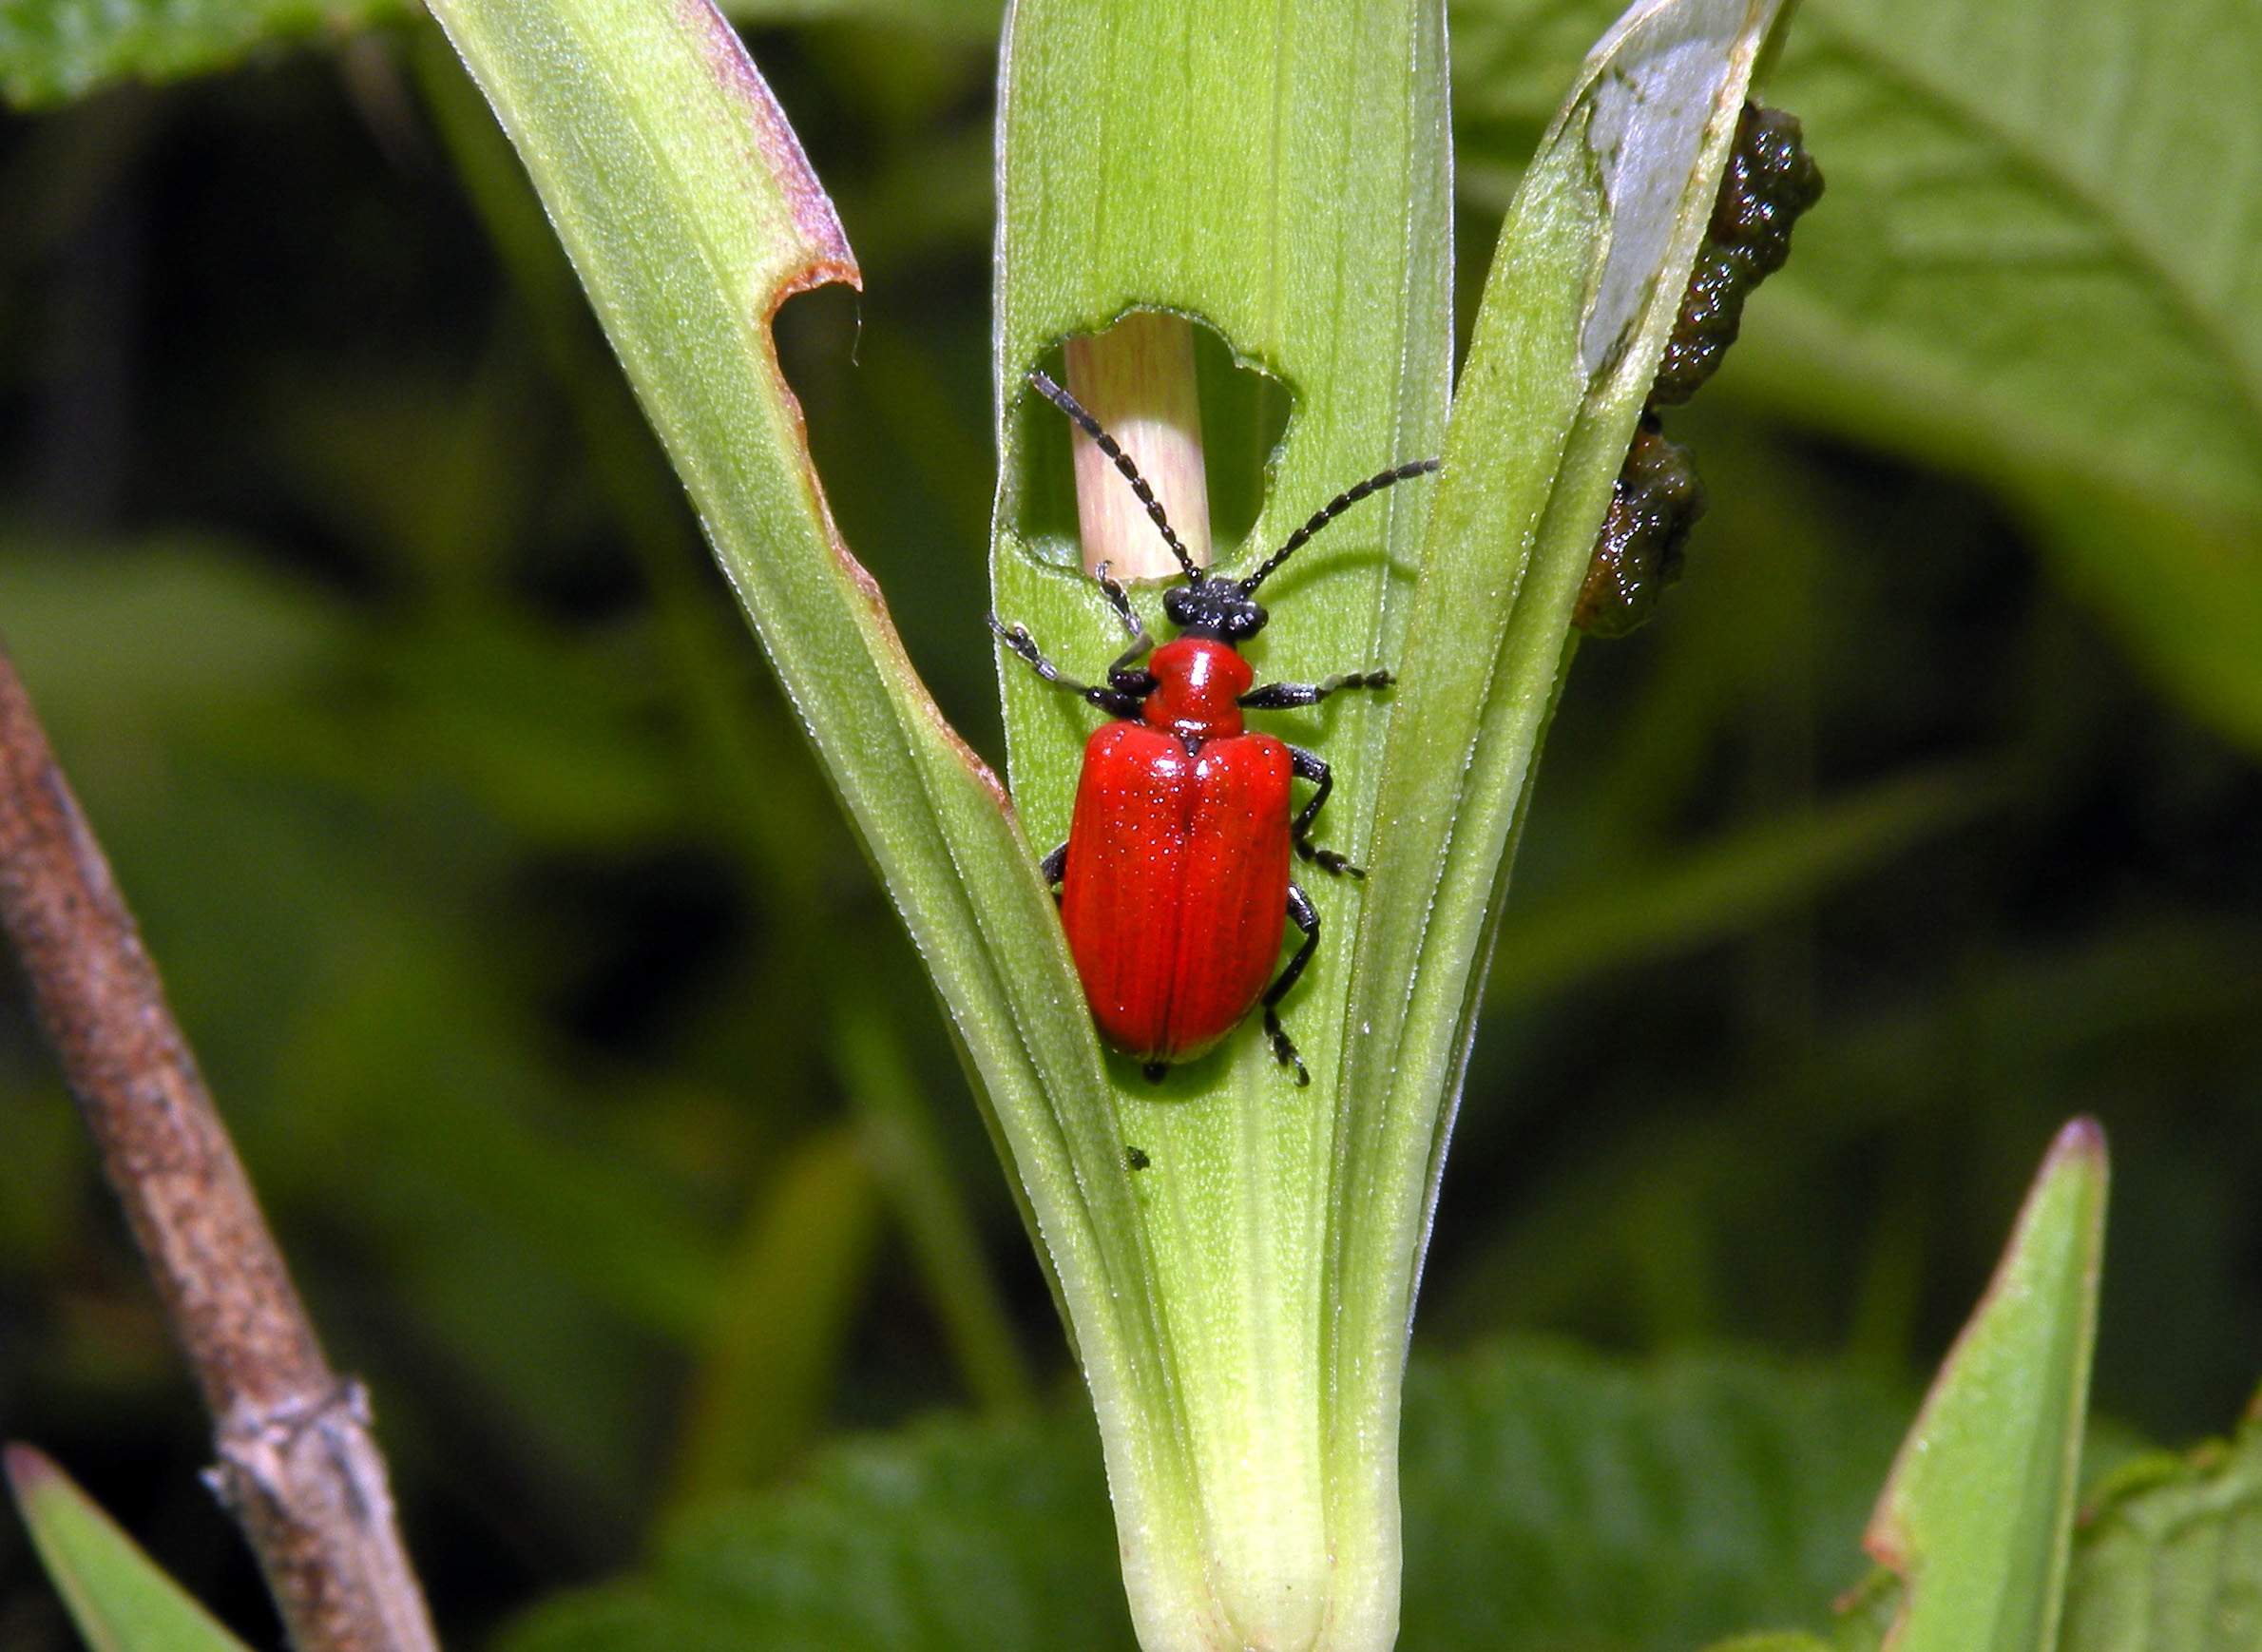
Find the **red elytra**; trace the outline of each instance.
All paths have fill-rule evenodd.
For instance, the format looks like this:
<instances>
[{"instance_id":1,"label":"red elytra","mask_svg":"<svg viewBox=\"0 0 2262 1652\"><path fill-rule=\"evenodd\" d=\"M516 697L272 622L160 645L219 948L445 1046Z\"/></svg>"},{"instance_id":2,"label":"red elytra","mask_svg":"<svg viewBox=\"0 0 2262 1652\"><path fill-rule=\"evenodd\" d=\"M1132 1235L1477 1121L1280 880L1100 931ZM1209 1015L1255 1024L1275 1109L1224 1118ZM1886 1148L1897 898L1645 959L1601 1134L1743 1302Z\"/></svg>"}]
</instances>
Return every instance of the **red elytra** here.
<instances>
[{"instance_id":1,"label":"red elytra","mask_svg":"<svg viewBox=\"0 0 2262 1652\"><path fill-rule=\"evenodd\" d=\"M1141 721L1114 720L1097 729L1086 743L1062 887L1061 914L1089 1006L1104 1039L1142 1062L1179 1063L1206 1052L1245 1017L1275 973L1287 916L1290 876L1292 760L1288 747L1271 735L1245 731L1237 700L1254 677L1246 660L1225 644L1187 636L1158 649L1150 668L1160 685L1146 701Z\"/></svg>"},{"instance_id":2,"label":"red elytra","mask_svg":"<svg viewBox=\"0 0 2262 1652\"><path fill-rule=\"evenodd\" d=\"M1302 973L1318 941L1318 912L1290 876L1291 849L1331 873L1364 875L1333 853L1313 848L1309 834L1332 780L1319 758L1244 726L1242 711L1309 705L1340 689L1387 687L1390 674L1376 671L1253 688L1254 672L1237 648L1268 621L1253 594L1259 584L1336 515L1378 490L1439 468L1433 459L1400 466L1361 482L1324 506L1245 580L1208 575L1192 561L1137 467L1091 415L1043 373L1030 383L1081 426L1130 483L1183 570L1186 583L1165 592L1164 612L1182 634L1156 649L1123 590L1102 567L1097 578L1131 640L1099 687L1062 675L1022 627L989 617L998 637L1046 681L1113 714L1087 740L1068 840L1044 860L1048 879L1061 884L1062 921L1090 1009L1105 1041L1141 1063L1149 1078L1211 1050L1260 1003L1274 1054L1304 1085L1309 1075L1278 1019L1276 1005ZM1286 924L1293 919L1304 937L1295 954L1275 974ZM1291 812L1294 778L1316 786L1301 812Z\"/></svg>"}]
</instances>

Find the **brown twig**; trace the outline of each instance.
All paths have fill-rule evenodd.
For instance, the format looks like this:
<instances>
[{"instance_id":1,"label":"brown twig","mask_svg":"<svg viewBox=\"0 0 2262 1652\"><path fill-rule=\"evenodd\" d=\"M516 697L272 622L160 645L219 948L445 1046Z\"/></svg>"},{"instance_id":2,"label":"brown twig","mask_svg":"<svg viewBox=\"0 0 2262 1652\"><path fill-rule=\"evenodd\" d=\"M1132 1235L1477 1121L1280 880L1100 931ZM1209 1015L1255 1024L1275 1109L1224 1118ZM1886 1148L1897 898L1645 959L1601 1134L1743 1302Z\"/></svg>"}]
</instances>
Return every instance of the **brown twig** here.
<instances>
[{"instance_id":1,"label":"brown twig","mask_svg":"<svg viewBox=\"0 0 2262 1652\"><path fill-rule=\"evenodd\" d=\"M0 650L0 920L20 957L41 1015L215 1422L219 1463L209 1478L255 1548L297 1652L437 1652L426 1606L398 1534L384 1463L374 1439L364 1391L330 1369L125 906L4 648Z\"/></svg>"}]
</instances>

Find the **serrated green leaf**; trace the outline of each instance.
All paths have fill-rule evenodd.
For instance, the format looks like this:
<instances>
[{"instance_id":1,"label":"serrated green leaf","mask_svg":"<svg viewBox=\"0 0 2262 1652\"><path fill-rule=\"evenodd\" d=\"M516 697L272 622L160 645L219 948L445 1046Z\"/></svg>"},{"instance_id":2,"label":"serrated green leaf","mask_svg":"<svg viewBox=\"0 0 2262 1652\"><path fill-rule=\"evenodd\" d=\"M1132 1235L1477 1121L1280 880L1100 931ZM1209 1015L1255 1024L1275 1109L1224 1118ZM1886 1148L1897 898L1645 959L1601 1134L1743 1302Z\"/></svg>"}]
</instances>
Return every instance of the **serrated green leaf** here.
<instances>
[{"instance_id":1,"label":"serrated green leaf","mask_svg":"<svg viewBox=\"0 0 2262 1652\"><path fill-rule=\"evenodd\" d=\"M2045 1160L1987 1293L1952 1349L1895 1464L1866 1540L1873 1555L1906 1581L1905 1602L1893 1641L1901 1652L2049 1652L2056 1641L2072 1527L2102 1255L2106 1166L2102 1134L2083 1119L2066 1126Z\"/></svg>"},{"instance_id":2,"label":"serrated green leaf","mask_svg":"<svg viewBox=\"0 0 2262 1652\"><path fill-rule=\"evenodd\" d=\"M1753 372L1791 368L1816 407L1871 402L1863 422L1888 421L1945 454L1974 438L2005 461L2062 475L2106 475L2136 494L2199 511L2262 521L2262 178L2205 159L2262 152L2262 104L2249 94L2262 73L2262 32L2250 7L2201 0L2133 13L2118 0L2061 0L2050 8L1974 7L1952 0L1813 0L1779 62L1773 86L1801 116L1831 177L1831 206L1799 230L1797 253L1768 298L1775 319L1751 349Z\"/></svg>"},{"instance_id":3,"label":"serrated green leaf","mask_svg":"<svg viewBox=\"0 0 2262 1652\"><path fill-rule=\"evenodd\" d=\"M247 1652L243 1645L171 1579L51 1461L28 1446L10 1445L6 1451L6 1474L44 1566L92 1652Z\"/></svg>"},{"instance_id":4,"label":"serrated green leaf","mask_svg":"<svg viewBox=\"0 0 2262 1652\"><path fill-rule=\"evenodd\" d=\"M1831 183L1825 203L1800 225L1791 263L1757 296L1723 382L1847 432L2007 485L2073 579L2158 677L2249 746L2262 744L2262 692L2251 668L2262 603L2262 170L2209 161L2262 152L2262 26L2238 0L2189 0L2133 11L2118 0L1973 7L1951 0L1806 0L1766 92L1797 114ZM1477 198L1502 199L1577 33L1611 14L1609 0L1560 7L1517 0L1457 0L1455 67L1465 180Z\"/></svg>"},{"instance_id":5,"label":"serrated green leaf","mask_svg":"<svg viewBox=\"0 0 2262 1652\"><path fill-rule=\"evenodd\" d=\"M2152 1457L2128 1466L2096 1493L2084 1516L2069 1583L2060 1645L2063 1652L2230 1652L2262 1643L2262 1418L2251 1418L2232 1442L2211 1446L2184 1459Z\"/></svg>"},{"instance_id":6,"label":"serrated green leaf","mask_svg":"<svg viewBox=\"0 0 2262 1652\"><path fill-rule=\"evenodd\" d=\"M1403 1645L1430 1652L1679 1652L1743 1623L1815 1619L1852 1574L1860 1522L1905 1415L1906 1399L1873 1379L1721 1355L1633 1366L1543 1342L1523 1342L1416 1366L1409 1381L1405 1488L1410 1542ZM798 1489L718 1505L676 1527L648 1575L549 1603L507 1635L502 1652L696 1652L757 1646L773 1652L1055 1652L1127 1646L1098 1454L1087 1419L1058 1415L991 1428L946 1420L828 1452Z\"/></svg>"}]
</instances>

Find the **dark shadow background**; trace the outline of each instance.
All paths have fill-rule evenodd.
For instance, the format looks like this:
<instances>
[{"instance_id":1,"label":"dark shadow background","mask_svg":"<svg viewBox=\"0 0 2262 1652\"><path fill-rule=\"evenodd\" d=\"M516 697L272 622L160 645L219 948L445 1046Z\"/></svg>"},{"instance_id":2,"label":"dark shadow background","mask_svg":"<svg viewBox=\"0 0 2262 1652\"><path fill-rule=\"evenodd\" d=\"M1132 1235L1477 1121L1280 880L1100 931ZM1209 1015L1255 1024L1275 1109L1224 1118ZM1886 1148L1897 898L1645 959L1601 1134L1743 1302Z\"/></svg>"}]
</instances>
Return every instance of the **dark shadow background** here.
<instances>
[{"instance_id":1,"label":"dark shadow background","mask_svg":"<svg viewBox=\"0 0 2262 1652\"><path fill-rule=\"evenodd\" d=\"M630 1565L676 1489L784 1475L823 1437L977 1399L876 1172L808 1213L782 1197L827 1144L859 1141L858 1062L899 1063L968 1212L1022 1359L1052 1392L1074 1381L1051 1307L925 982L485 115L431 38L395 32L165 90L125 90L0 131L0 624L109 851L338 1362L369 1378L444 1632L468 1639L546 1589ZM1968 1310L2050 1132L2077 1111L2099 1115L2116 1149L2099 1406L2163 1441L2223 1429L2254 1382L2262 1255L2262 787L2252 762L2138 676L1983 491L1804 432L1737 387L1734 366L1672 432L1695 445L1716 504L1659 624L1582 654L1551 748L1444 1193L1421 1334L1433 1350L1514 1326L1637 1353L1723 1339L1853 1360L1916 1380ZM779 330L834 509L947 711L991 758L1002 756L987 641L990 41L920 42L834 24L757 38L755 50L839 203L868 284L790 304ZM270 1640L255 1572L198 1482L206 1431L14 981L0 1001L0 1429L50 1450L200 1595ZM38 1652L70 1643L14 1523L0 1523L0 1644ZM719 1368L780 1385L756 1424L693 1403ZM796 1354L764 1362L722 1334L753 1303ZM783 1284L758 1262L806 1250L834 1263ZM1460 229L1472 284L1495 227L1472 211Z\"/></svg>"}]
</instances>

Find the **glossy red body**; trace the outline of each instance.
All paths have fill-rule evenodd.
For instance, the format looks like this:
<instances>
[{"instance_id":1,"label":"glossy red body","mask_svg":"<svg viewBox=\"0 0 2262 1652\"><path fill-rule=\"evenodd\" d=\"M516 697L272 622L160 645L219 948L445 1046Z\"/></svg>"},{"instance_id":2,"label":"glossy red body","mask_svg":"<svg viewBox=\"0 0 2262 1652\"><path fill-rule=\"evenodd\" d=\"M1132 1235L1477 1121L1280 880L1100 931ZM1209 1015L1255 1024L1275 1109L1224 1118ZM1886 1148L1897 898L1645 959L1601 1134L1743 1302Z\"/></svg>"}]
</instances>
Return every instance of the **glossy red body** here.
<instances>
[{"instance_id":1,"label":"glossy red body","mask_svg":"<svg viewBox=\"0 0 2262 1652\"><path fill-rule=\"evenodd\" d=\"M1088 1003L1105 1040L1141 1061L1178 1063L1204 1053L1246 1016L1275 973L1284 929L1290 875L1292 760L1282 741L1244 729L1238 697L1252 686L1252 668L1231 645L1203 637L1180 637L1157 650L1148 666L1158 682L1139 720L1102 724L1087 741L1067 851L1062 893L1062 918Z\"/></svg>"}]
</instances>

